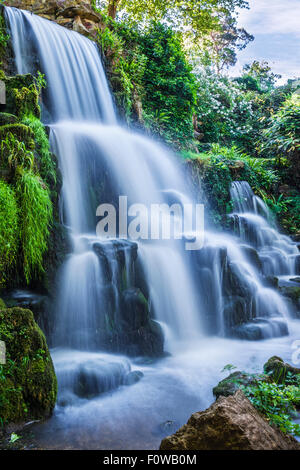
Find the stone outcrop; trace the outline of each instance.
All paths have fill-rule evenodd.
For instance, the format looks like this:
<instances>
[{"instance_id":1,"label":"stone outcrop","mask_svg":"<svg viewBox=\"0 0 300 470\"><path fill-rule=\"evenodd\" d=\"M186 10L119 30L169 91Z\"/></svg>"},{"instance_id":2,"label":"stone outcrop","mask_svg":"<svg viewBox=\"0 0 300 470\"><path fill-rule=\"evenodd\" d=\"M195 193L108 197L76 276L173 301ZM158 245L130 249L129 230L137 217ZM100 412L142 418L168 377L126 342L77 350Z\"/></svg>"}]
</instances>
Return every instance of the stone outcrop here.
<instances>
[{"instance_id":1,"label":"stone outcrop","mask_svg":"<svg viewBox=\"0 0 300 470\"><path fill-rule=\"evenodd\" d=\"M219 398L211 407L204 411L193 414L187 423L174 434L164 439L161 444L160 450L300 450L300 444L292 437L285 435L279 430L272 427L267 422L240 390L233 396Z\"/></svg>"},{"instance_id":2,"label":"stone outcrop","mask_svg":"<svg viewBox=\"0 0 300 470\"><path fill-rule=\"evenodd\" d=\"M271 379L278 383L285 383L293 380L295 377L300 375L300 368L297 368L289 364L284 362L280 357L272 356L267 362L264 366L265 373L269 375Z\"/></svg>"},{"instance_id":3,"label":"stone outcrop","mask_svg":"<svg viewBox=\"0 0 300 470\"><path fill-rule=\"evenodd\" d=\"M54 21L61 25L87 36L93 35L100 26L101 29L102 21L101 16L93 10L90 0L5 0L4 5L18 8L26 10L50 20Z\"/></svg>"},{"instance_id":4,"label":"stone outcrop","mask_svg":"<svg viewBox=\"0 0 300 470\"><path fill-rule=\"evenodd\" d=\"M0 413L2 424L19 423L50 416L55 405L57 392L57 382L52 361L44 335L34 320L33 313L29 310L18 308L3 308L3 303L0 307L0 340L4 342L6 347L6 360L2 367L0 382Z\"/></svg>"},{"instance_id":5,"label":"stone outcrop","mask_svg":"<svg viewBox=\"0 0 300 470\"><path fill-rule=\"evenodd\" d=\"M234 395L238 391L241 386L249 386L257 384L259 382L268 382L270 378L266 375L262 374L248 374L244 372L236 371L228 376L228 377L219 382L217 386L213 388L213 394L218 398L221 396L228 397L226 396Z\"/></svg>"}]
</instances>

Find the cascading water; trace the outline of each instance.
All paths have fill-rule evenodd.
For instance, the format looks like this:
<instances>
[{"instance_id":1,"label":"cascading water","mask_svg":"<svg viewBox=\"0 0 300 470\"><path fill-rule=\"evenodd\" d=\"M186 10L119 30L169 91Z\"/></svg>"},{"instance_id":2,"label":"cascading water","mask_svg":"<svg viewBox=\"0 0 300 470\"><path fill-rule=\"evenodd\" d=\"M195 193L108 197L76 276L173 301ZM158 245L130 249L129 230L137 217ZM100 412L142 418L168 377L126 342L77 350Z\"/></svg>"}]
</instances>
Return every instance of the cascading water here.
<instances>
[{"instance_id":1,"label":"cascading water","mask_svg":"<svg viewBox=\"0 0 300 470\"><path fill-rule=\"evenodd\" d=\"M119 419L118 431L127 434L130 426L133 441L116 441L105 444L105 436L102 445L119 448L143 444L153 434L152 424L168 420L176 409L175 427L181 425L190 413L207 405L211 399L210 385L214 385L207 359L217 368L232 360L230 353L240 363L246 354L238 353L240 341L220 339L218 343L207 339L206 333L249 339L269 338L287 334L288 307L282 297L266 284L253 259L253 241L247 243L229 235L206 232L204 249L188 253L180 240L135 242L118 239L102 240L95 236L97 205L103 202L115 202L119 195L126 195L129 203L158 204L192 200L175 159L166 149L144 136L129 132L118 124L99 54L95 44L82 36L29 13L12 8L6 8L5 13L11 34L18 72L23 73L39 70L45 74L48 86L43 98L43 120L49 124L52 150L58 155L63 178L62 199L62 221L69 228L73 249L59 275L60 290L56 307L57 317L53 343L57 346L52 352L60 387L58 408L54 420L60 430L63 422L77 434L79 421L82 428L83 413L91 427L88 438L108 428L111 434L114 419ZM175 363L169 358L156 367L139 364L146 377L129 391L124 386L134 382L137 375L130 375L138 363L123 356L108 354L109 351L127 353L132 356L161 354L161 326L167 338L167 350L173 353ZM270 233L278 241L271 248L279 254L281 238L275 231ZM114 398L107 395L98 400L93 397L117 387ZM149 298L149 309L157 322L147 318L145 296ZM139 409L143 410L143 430L139 430ZM240 218L245 217L245 211L237 205ZM265 352L262 348L258 364L263 361ZM205 359L201 366L203 376L199 375L199 363ZM271 253L258 252L262 258ZM233 200L240 201L233 191ZM33 65L33 54L38 63ZM264 238L263 249L268 246Z\"/></svg>"},{"instance_id":2,"label":"cascading water","mask_svg":"<svg viewBox=\"0 0 300 470\"><path fill-rule=\"evenodd\" d=\"M246 181L232 183L231 191L231 195L234 207L234 212L232 215L236 223L236 228L240 237L244 242L252 244L257 250L260 259L262 263L262 269L265 276L279 276L286 275L291 277L296 275L296 261L299 255L299 251L296 244L288 237L279 233L274 225L270 211L262 200L254 194Z\"/></svg>"}]
</instances>

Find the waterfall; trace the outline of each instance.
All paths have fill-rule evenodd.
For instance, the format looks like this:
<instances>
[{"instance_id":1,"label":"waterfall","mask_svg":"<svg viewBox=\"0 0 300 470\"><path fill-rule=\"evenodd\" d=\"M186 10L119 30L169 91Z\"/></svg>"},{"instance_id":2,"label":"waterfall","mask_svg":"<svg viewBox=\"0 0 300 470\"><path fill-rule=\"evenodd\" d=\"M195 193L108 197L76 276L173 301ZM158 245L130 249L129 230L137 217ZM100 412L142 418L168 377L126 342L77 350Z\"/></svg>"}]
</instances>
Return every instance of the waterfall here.
<instances>
[{"instance_id":1,"label":"waterfall","mask_svg":"<svg viewBox=\"0 0 300 470\"><path fill-rule=\"evenodd\" d=\"M288 239L278 234L264 218L266 211L261 202L252 196L250 188L237 184L233 185L232 195L241 228L245 219L253 228L254 238L239 240L234 236L206 231L204 248L196 252L187 252L180 240L134 242L120 239L99 239L96 235L96 206L103 202L115 202L119 195L127 195L129 203L143 203L147 208L152 204L176 203L180 200L193 202L175 156L162 146L141 134L130 132L118 122L98 50L92 41L42 18L14 8L5 8L6 19L10 30L18 73L24 73L39 70L46 75L47 87L43 97L43 120L49 124L52 151L58 155L63 178L61 219L69 229L73 250L58 275L60 290L56 307L57 315L54 342L55 346L83 351L72 365L69 352L55 360L61 387L74 390L74 378L88 370L89 378L100 367L94 351L101 351L100 364L107 364L108 359L104 352L120 352L135 355L157 346L162 329L168 332L168 350L174 354L183 342L201 342L206 333L249 339L260 339L288 334L289 310L283 298L266 284L255 262L254 244L258 249L265 273L274 274L282 260L282 272L290 271L295 251ZM120 367L123 372L112 378L106 388L122 383L122 376L128 372L128 360L122 358ZM149 297L148 308L156 321L145 319L145 296ZM98 379L93 379L97 390L101 388ZM112 371L119 370L114 361Z\"/></svg>"},{"instance_id":2,"label":"waterfall","mask_svg":"<svg viewBox=\"0 0 300 470\"><path fill-rule=\"evenodd\" d=\"M278 232L274 224L272 216L268 208L262 200L254 194L247 182L244 181L240 182L232 182L231 195L233 203L234 212L232 215L236 223L236 229L241 239L246 243L252 244L258 252L259 257L262 263L263 271L266 276L280 276L287 275L291 277L296 275L296 262L299 252L296 243L292 242L290 238Z\"/></svg>"},{"instance_id":3,"label":"waterfall","mask_svg":"<svg viewBox=\"0 0 300 470\"><path fill-rule=\"evenodd\" d=\"M159 204L170 202L169 188L187 193L179 168L167 150L144 136L129 132L118 124L97 47L93 42L80 35L30 13L12 8L6 8L6 15L11 33L18 73L32 72L32 50L37 58L37 67L47 78L47 88L43 101L47 109L42 112L51 127L50 137L52 150L58 155L63 178L62 198L63 202L62 220L70 230L74 251L65 264L60 275L60 298L57 305L57 327L54 342L59 345L88 350L92 350L94 342L90 336L105 320L95 318L105 314L105 306L109 302L113 303L115 311L119 309L118 269L112 249L104 261L109 264L110 271L116 270L109 295L102 274L101 259L95 255L94 244L102 241L96 239L95 205L92 200L89 176L101 178L104 164L108 168L115 188L114 196L126 194L130 203ZM177 340L202 336L201 309L197 302L197 292L185 250L177 243L171 241L160 249L158 245L145 244L139 251L139 256L144 267L147 283L151 288L151 301L152 309L157 320L169 324ZM126 265L128 270L128 248ZM99 199L96 203L107 202ZM116 322L119 314L114 314Z\"/></svg>"}]
</instances>

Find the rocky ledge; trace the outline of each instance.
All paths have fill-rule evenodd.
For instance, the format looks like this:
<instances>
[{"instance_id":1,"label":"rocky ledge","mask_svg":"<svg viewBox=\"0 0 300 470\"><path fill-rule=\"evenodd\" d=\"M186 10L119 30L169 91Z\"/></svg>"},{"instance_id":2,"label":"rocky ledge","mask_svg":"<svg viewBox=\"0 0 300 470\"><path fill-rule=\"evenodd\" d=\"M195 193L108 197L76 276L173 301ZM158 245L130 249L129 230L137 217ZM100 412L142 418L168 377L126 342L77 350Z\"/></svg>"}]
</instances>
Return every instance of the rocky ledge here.
<instances>
[{"instance_id":1,"label":"rocky ledge","mask_svg":"<svg viewBox=\"0 0 300 470\"><path fill-rule=\"evenodd\" d=\"M14 7L26 10L50 20L54 21L61 25L87 36L95 35L97 29L102 27L102 17L92 9L90 0L6 0L2 3L6 6Z\"/></svg>"}]
</instances>

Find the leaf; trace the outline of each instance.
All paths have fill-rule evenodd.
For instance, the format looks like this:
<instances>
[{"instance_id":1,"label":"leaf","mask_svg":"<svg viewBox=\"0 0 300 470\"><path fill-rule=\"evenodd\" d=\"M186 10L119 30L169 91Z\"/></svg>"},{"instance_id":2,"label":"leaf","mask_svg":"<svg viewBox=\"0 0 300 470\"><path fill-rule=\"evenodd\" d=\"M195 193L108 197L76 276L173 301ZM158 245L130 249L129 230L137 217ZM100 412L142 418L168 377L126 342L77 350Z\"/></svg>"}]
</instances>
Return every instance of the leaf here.
<instances>
[{"instance_id":1,"label":"leaf","mask_svg":"<svg viewBox=\"0 0 300 470\"><path fill-rule=\"evenodd\" d=\"M15 433L12 433L10 439L10 443L14 443L15 442L21 438L21 436L19 436Z\"/></svg>"}]
</instances>

